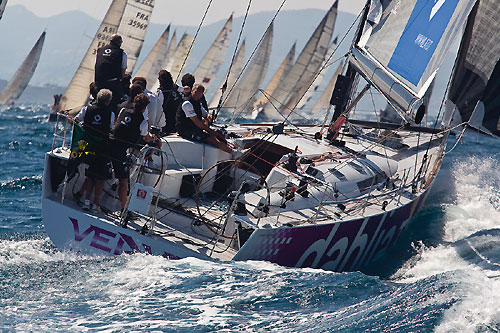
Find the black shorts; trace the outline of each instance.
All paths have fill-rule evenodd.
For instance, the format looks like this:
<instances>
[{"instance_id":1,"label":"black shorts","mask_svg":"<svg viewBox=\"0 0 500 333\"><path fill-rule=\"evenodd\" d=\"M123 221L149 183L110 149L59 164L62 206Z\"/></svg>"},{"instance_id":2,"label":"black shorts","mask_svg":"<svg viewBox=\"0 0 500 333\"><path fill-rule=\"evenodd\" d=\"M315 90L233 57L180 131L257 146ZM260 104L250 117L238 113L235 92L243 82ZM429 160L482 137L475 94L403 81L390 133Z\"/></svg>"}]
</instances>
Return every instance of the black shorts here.
<instances>
[{"instance_id":1,"label":"black shorts","mask_svg":"<svg viewBox=\"0 0 500 333\"><path fill-rule=\"evenodd\" d=\"M97 154L95 158L86 166L85 171L85 176L93 179L102 180L112 179L112 169L110 161L108 158L101 154Z\"/></svg>"},{"instance_id":2,"label":"black shorts","mask_svg":"<svg viewBox=\"0 0 500 333\"><path fill-rule=\"evenodd\" d=\"M210 137L210 135L199 128L196 127L196 128L179 132L180 136L186 139L191 140L192 140L203 143L207 141L205 140Z\"/></svg>"},{"instance_id":3,"label":"black shorts","mask_svg":"<svg viewBox=\"0 0 500 333\"><path fill-rule=\"evenodd\" d=\"M130 174L130 164L127 160L127 148L120 145L112 146L111 158L113 170L114 170L115 178L120 179L128 179Z\"/></svg>"}]
</instances>

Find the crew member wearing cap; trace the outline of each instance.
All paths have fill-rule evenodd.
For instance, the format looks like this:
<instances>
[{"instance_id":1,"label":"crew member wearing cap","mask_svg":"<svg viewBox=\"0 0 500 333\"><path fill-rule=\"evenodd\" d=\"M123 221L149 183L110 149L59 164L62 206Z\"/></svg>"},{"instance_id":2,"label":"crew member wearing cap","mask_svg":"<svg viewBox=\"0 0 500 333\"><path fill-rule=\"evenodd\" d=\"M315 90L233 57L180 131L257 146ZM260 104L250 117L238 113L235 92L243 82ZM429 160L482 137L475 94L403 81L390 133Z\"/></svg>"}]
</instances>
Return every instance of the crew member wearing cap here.
<instances>
[{"instance_id":1,"label":"crew member wearing cap","mask_svg":"<svg viewBox=\"0 0 500 333\"><path fill-rule=\"evenodd\" d=\"M122 37L117 34L111 35L110 43L98 49L97 51L95 67L95 81L98 91L105 88L112 91L112 99L110 106L115 113L117 113L116 106L121 100L123 96L122 85L121 81L125 74L127 67L127 54L121 49L122 41Z\"/></svg>"}]
</instances>

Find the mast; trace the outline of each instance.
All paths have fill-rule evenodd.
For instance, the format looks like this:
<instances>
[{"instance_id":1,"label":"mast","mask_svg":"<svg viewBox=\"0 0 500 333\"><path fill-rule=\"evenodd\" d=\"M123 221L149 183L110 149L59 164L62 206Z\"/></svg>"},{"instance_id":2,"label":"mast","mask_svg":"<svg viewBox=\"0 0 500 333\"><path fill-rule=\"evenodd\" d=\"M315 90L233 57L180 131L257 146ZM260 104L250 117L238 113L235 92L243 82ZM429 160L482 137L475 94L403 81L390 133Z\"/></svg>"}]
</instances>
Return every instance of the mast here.
<instances>
[{"instance_id":1,"label":"mast","mask_svg":"<svg viewBox=\"0 0 500 333\"><path fill-rule=\"evenodd\" d=\"M162 34L150 52L137 71L134 76L145 77L147 82L147 88L151 89L158 77L158 72L162 69L162 65L167 53L168 49L168 42L170 29L170 25L169 25Z\"/></svg>"},{"instance_id":2,"label":"mast","mask_svg":"<svg viewBox=\"0 0 500 333\"><path fill-rule=\"evenodd\" d=\"M46 34L45 30L39 38L29 53L6 86L0 94L0 105L6 104L10 101L17 100L26 88L34 73L38 64L42 50Z\"/></svg>"},{"instance_id":3,"label":"mast","mask_svg":"<svg viewBox=\"0 0 500 333\"><path fill-rule=\"evenodd\" d=\"M227 97L223 104L227 107L234 107L237 109L243 108L244 109L248 108L253 99L252 97L258 89L267 71L272 47L273 31L273 23L268 28L263 39L244 74L236 84L234 88Z\"/></svg>"},{"instance_id":4,"label":"mast","mask_svg":"<svg viewBox=\"0 0 500 333\"><path fill-rule=\"evenodd\" d=\"M243 69L245 57L245 41L244 39L238 51L233 64L231 67L231 72L226 73L224 77L223 82L224 82L226 77L228 78L227 83L227 87L232 87L234 84L238 76ZM216 108L222 95L222 87L215 92L215 93L211 100L210 105L209 103L209 108ZM218 86L222 86L222 83Z\"/></svg>"},{"instance_id":5,"label":"mast","mask_svg":"<svg viewBox=\"0 0 500 333\"><path fill-rule=\"evenodd\" d=\"M2 17L5 10L5 8L7 4L7 0L0 0L0 21Z\"/></svg>"},{"instance_id":6,"label":"mast","mask_svg":"<svg viewBox=\"0 0 500 333\"><path fill-rule=\"evenodd\" d=\"M60 110L72 110L73 112L85 105L89 95L89 85L94 79L94 68L97 49L107 44L110 38L113 34L120 33L122 37L123 41L122 47L127 54L128 62L128 72L133 71L138 56L141 49L154 5L154 0L139 2L131 0L113 0L96 34L72 79L61 99L59 106Z\"/></svg>"},{"instance_id":7,"label":"mast","mask_svg":"<svg viewBox=\"0 0 500 333\"><path fill-rule=\"evenodd\" d=\"M207 92L217 74L219 69L224 62L224 60L229 44L232 27L233 15L231 15L203 58L198 66L194 71L193 74L199 84L200 82L205 88Z\"/></svg>"}]
</instances>

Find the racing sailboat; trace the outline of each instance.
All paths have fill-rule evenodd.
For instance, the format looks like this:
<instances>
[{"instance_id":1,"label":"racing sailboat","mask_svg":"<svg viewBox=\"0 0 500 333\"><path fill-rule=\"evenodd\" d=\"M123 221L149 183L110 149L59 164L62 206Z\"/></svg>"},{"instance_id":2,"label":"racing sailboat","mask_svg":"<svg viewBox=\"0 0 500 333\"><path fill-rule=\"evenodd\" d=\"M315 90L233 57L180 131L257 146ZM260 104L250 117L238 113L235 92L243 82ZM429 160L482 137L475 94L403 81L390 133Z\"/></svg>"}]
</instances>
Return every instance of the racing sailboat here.
<instances>
[{"instance_id":1,"label":"racing sailboat","mask_svg":"<svg viewBox=\"0 0 500 333\"><path fill-rule=\"evenodd\" d=\"M162 166L158 173L143 167L144 153L136 152L129 157L134 160L128 206L133 215L121 213L112 181L107 185L101 207L108 208L103 212L83 211L71 197L73 189L78 189L84 178L79 176L69 179L66 175L68 160L85 153L86 146L74 137L72 148L63 141L61 146L55 144L46 156L42 202L43 218L48 235L60 249L89 254L108 255L142 252L176 259L190 256L210 260L263 260L290 267L310 267L336 271L353 271L380 257L399 237L423 203L440 168L450 130L449 126L428 128L420 125L426 109L422 98L455 38L467 21L448 102L448 113L458 110L462 117L468 117L464 111L473 109L481 121L476 123L486 132L498 134L499 98L498 52L491 56L490 49L500 46L498 29L491 33L500 15L496 0L414 1L367 1L354 41L346 57L346 68L337 77L331 100L335 112L330 124L297 125L288 120L273 124L241 124L220 126L229 143L245 151L238 159L212 146L170 135L162 138L162 147L153 158ZM370 89L376 89L395 107L405 122L401 125L358 120L351 117L351 111ZM462 94L458 90L468 79L474 79L475 94ZM482 50L476 49L485 31L491 38ZM473 71L477 77L470 77L463 71Z\"/></svg>"},{"instance_id":2,"label":"racing sailboat","mask_svg":"<svg viewBox=\"0 0 500 333\"><path fill-rule=\"evenodd\" d=\"M5 105L18 99L24 91L31 79L37 67L41 54L43 46L45 40L46 32L44 31L39 38L29 53L6 86L0 94L0 105Z\"/></svg>"}]
</instances>

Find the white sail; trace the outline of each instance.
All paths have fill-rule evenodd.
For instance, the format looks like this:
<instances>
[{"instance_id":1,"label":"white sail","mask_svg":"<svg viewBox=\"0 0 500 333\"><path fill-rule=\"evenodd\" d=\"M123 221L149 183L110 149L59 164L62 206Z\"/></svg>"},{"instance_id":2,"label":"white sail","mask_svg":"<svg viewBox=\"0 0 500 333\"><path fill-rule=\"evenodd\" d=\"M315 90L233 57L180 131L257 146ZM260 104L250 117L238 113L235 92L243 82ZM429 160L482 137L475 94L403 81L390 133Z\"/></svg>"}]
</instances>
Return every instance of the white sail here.
<instances>
[{"instance_id":1,"label":"white sail","mask_svg":"<svg viewBox=\"0 0 500 333\"><path fill-rule=\"evenodd\" d=\"M7 0L0 0L0 19L1 19L5 10L5 8L7 4Z\"/></svg>"},{"instance_id":2,"label":"white sail","mask_svg":"<svg viewBox=\"0 0 500 333\"><path fill-rule=\"evenodd\" d=\"M425 110L421 108L423 103L422 98L430 85L454 40L466 20L475 0L433 1L417 0L382 2L374 0L369 13L367 25L359 43L351 51L350 60L357 70L367 81L376 86L379 91L401 112L406 114L411 119L420 118Z\"/></svg>"},{"instance_id":3,"label":"white sail","mask_svg":"<svg viewBox=\"0 0 500 333\"><path fill-rule=\"evenodd\" d=\"M161 64L161 69L167 69L167 65L170 58L173 57L174 54L177 47L177 41L176 32L174 29L174 31L171 38L164 58L162 59Z\"/></svg>"},{"instance_id":4,"label":"white sail","mask_svg":"<svg viewBox=\"0 0 500 333\"><path fill-rule=\"evenodd\" d=\"M321 65L322 70L320 72L317 76L313 83L304 95L297 105L297 108L301 109L305 107L306 105L311 99L317 91L321 84L323 80L327 70L326 69L327 63L331 58L337 46L337 38L331 44L323 62Z\"/></svg>"},{"instance_id":5,"label":"white sail","mask_svg":"<svg viewBox=\"0 0 500 333\"><path fill-rule=\"evenodd\" d=\"M169 37L170 25L169 25L160 37L155 45L134 75L137 76L146 78L147 84L147 88L150 89L154 85L156 81L158 76L158 72L162 69L163 62L166 57L166 54L168 50L168 41Z\"/></svg>"},{"instance_id":6,"label":"white sail","mask_svg":"<svg viewBox=\"0 0 500 333\"><path fill-rule=\"evenodd\" d=\"M43 32L29 53L13 76L4 89L0 94L0 105L6 104L10 101L17 100L26 88L34 73L38 64L42 50L45 38L46 33Z\"/></svg>"},{"instance_id":7,"label":"white sail","mask_svg":"<svg viewBox=\"0 0 500 333\"><path fill-rule=\"evenodd\" d=\"M224 76L223 81L220 85L221 88L227 77L227 89L230 89L234 85L237 78L243 69L245 58L245 39L241 45L235 57L235 59L231 67L231 71ZM210 108L214 108L217 107L219 102L222 95L222 90L220 87L215 93L209 105Z\"/></svg>"},{"instance_id":8,"label":"white sail","mask_svg":"<svg viewBox=\"0 0 500 333\"><path fill-rule=\"evenodd\" d=\"M130 0L113 0L99 28L82 61L65 92L59 105L60 110L70 110L75 111L85 104L89 95L89 85L94 79L94 68L97 49L107 44L113 34L121 33L123 41L122 47L128 55L128 71L131 72L134 67L143 42L145 33L148 26L154 4L154 0L141 2Z\"/></svg>"},{"instance_id":9,"label":"white sail","mask_svg":"<svg viewBox=\"0 0 500 333\"><path fill-rule=\"evenodd\" d=\"M194 36L189 34L185 33L180 40L178 45L173 55L169 60L166 68L171 74L175 83L179 79L181 74L187 63L190 55L189 52L191 46L194 40Z\"/></svg>"},{"instance_id":10,"label":"white sail","mask_svg":"<svg viewBox=\"0 0 500 333\"><path fill-rule=\"evenodd\" d=\"M343 68L343 63L341 63L330 80L325 88L325 89L318 100L312 108L311 111L312 114L316 114L320 112L329 108L329 104L334 87L337 80L338 74L339 76L342 72Z\"/></svg>"},{"instance_id":11,"label":"white sail","mask_svg":"<svg viewBox=\"0 0 500 333\"><path fill-rule=\"evenodd\" d=\"M293 66L294 64L295 53L296 43L294 43L290 50L280 65L270 81L264 90L266 94L261 94L254 103L253 106L254 109L257 109L261 107L266 104L268 100L267 96L273 95L278 87L280 81L282 77L286 76Z\"/></svg>"},{"instance_id":12,"label":"white sail","mask_svg":"<svg viewBox=\"0 0 500 333\"><path fill-rule=\"evenodd\" d=\"M266 32L264 37L253 57L248 67L232 91L224 101L224 107L235 107L237 111L250 108L253 97L258 89L267 71L272 47L273 31L273 24L271 24Z\"/></svg>"},{"instance_id":13,"label":"white sail","mask_svg":"<svg viewBox=\"0 0 500 333\"><path fill-rule=\"evenodd\" d=\"M318 73L322 62L328 49L328 46L331 40L337 15L338 0L336 0L314 32L299 56L293 68L283 79L280 83L278 94L274 94L275 101L266 105L264 109L265 116L269 118L275 118L279 116L275 108L276 105L280 114L289 113L291 108L294 108L305 93L314 80L316 73Z\"/></svg>"},{"instance_id":14,"label":"white sail","mask_svg":"<svg viewBox=\"0 0 500 333\"><path fill-rule=\"evenodd\" d=\"M193 74L196 79L197 83L200 83L204 85L206 91L208 90L217 74L219 69L224 62L226 52L228 48L232 29L232 24L233 16L231 15L203 58L198 66L194 71Z\"/></svg>"}]
</instances>

